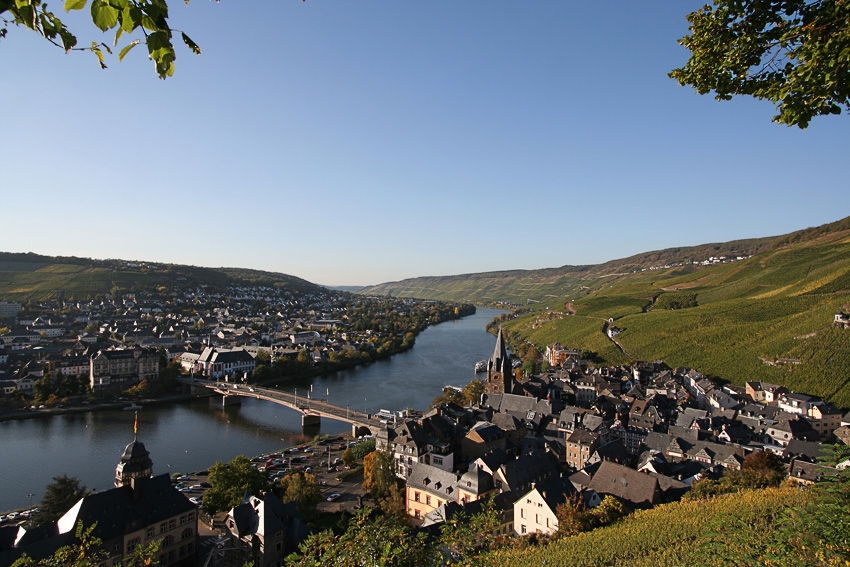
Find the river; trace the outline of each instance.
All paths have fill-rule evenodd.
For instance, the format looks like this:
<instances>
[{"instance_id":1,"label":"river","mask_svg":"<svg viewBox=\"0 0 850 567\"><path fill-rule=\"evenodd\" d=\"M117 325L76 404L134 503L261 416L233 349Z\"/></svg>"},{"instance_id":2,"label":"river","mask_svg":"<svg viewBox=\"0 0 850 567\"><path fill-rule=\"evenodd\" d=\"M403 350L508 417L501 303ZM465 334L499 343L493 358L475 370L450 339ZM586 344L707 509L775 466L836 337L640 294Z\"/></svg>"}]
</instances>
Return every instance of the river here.
<instances>
[{"instance_id":1,"label":"river","mask_svg":"<svg viewBox=\"0 0 850 567\"><path fill-rule=\"evenodd\" d=\"M314 435L349 432L350 424L326 419L318 427L302 430L300 413L266 401L244 398L241 405L222 407L218 396L185 402L144 407L139 413L138 437L150 452L155 474L203 470L218 461L228 461L240 454L251 456L274 451L310 440ZM413 348L389 359L352 369L301 381L278 384L279 389L305 396L311 390L314 398L327 398L330 403L372 413L380 409L397 410L408 408L424 409L445 385L462 386L474 378L474 363L492 354L496 339L484 327L503 311L479 308L475 315L429 327L419 335ZM112 488L115 468L125 447L133 438L134 413L118 410L52 416L45 418L0 422L0 512L26 507L40 501L45 487L54 477L63 474L76 477L88 488L102 490Z\"/></svg>"}]
</instances>

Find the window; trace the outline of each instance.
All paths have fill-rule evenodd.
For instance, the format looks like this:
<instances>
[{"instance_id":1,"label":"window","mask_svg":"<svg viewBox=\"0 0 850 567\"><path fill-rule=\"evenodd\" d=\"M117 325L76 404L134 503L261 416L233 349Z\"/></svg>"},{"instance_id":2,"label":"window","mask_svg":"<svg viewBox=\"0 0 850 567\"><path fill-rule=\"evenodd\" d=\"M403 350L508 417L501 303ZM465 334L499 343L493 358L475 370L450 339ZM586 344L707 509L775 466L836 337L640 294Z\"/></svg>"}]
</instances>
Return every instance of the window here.
<instances>
[{"instance_id":1,"label":"window","mask_svg":"<svg viewBox=\"0 0 850 567\"><path fill-rule=\"evenodd\" d=\"M443 464L443 460L442 457L433 456L433 457L432 461L434 465L441 465Z\"/></svg>"},{"instance_id":2,"label":"window","mask_svg":"<svg viewBox=\"0 0 850 567\"><path fill-rule=\"evenodd\" d=\"M520 517L524 519L526 516L526 511L524 508L520 508Z\"/></svg>"},{"instance_id":3,"label":"window","mask_svg":"<svg viewBox=\"0 0 850 567\"><path fill-rule=\"evenodd\" d=\"M430 505L431 503L431 499L430 495L426 495L426 505Z\"/></svg>"},{"instance_id":4,"label":"window","mask_svg":"<svg viewBox=\"0 0 850 567\"><path fill-rule=\"evenodd\" d=\"M420 519L420 512L419 510L415 510L415 514L414 516L416 519Z\"/></svg>"},{"instance_id":5,"label":"window","mask_svg":"<svg viewBox=\"0 0 850 567\"><path fill-rule=\"evenodd\" d=\"M169 521L168 529L174 529L176 523L174 519L173 519Z\"/></svg>"},{"instance_id":6,"label":"window","mask_svg":"<svg viewBox=\"0 0 850 567\"><path fill-rule=\"evenodd\" d=\"M166 523L162 523L160 526L160 533L165 533L167 530L167 525Z\"/></svg>"},{"instance_id":7,"label":"window","mask_svg":"<svg viewBox=\"0 0 850 567\"><path fill-rule=\"evenodd\" d=\"M188 521L191 522L194 520L194 514L192 513L191 512L188 516Z\"/></svg>"},{"instance_id":8,"label":"window","mask_svg":"<svg viewBox=\"0 0 850 567\"><path fill-rule=\"evenodd\" d=\"M521 525L521 532L522 534L526 534L527 532L526 525Z\"/></svg>"},{"instance_id":9,"label":"window","mask_svg":"<svg viewBox=\"0 0 850 567\"><path fill-rule=\"evenodd\" d=\"M180 524L181 526L186 524L187 520L188 519L184 516L183 515L180 519Z\"/></svg>"},{"instance_id":10,"label":"window","mask_svg":"<svg viewBox=\"0 0 850 567\"><path fill-rule=\"evenodd\" d=\"M153 526L148 528L146 534L146 538L150 539L151 538L154 536L155 530L155 526L154 528Z\"/></svg>"},{"instance_id":11,"label":"window","mask_svg":"<svg viewBox=\"0 0 850 567\"><path fill-rule=\"evenodd\" d=\"M539 514L535 514L535 520L538 525L541 523L540 520Z\"/></svg>"},{"instance_id":12,"label":"window","mask_svg":"<svg viewBox=\"0 0 850 567\"><path fill-rule=\"evenodd\" d=\"M415 492L415 496L414 498L415 502L420 502L420 492Z\"/></svg>"}]
</instances>

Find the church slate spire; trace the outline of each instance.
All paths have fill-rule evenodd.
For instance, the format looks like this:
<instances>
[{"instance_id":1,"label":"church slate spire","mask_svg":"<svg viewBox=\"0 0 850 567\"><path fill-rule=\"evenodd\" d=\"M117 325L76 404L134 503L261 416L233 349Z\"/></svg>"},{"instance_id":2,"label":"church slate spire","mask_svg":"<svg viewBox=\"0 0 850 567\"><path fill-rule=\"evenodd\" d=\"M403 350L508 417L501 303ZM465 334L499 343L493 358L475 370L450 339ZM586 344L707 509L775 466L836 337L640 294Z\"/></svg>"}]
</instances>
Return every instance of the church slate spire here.
<instances>
[{"instance_id":1,"label":"church slate spire","mask_svg":"<svg viewBox=\"0 0 850 567\"><path fill-rule=\"evenodd\" d=\"M512 366L510 358L508 354L500 326L493 355L489 360L487 366L487 381L485 385L485 393L500 394L511 393L513 383Z\"/></svg>"}]
</instances>

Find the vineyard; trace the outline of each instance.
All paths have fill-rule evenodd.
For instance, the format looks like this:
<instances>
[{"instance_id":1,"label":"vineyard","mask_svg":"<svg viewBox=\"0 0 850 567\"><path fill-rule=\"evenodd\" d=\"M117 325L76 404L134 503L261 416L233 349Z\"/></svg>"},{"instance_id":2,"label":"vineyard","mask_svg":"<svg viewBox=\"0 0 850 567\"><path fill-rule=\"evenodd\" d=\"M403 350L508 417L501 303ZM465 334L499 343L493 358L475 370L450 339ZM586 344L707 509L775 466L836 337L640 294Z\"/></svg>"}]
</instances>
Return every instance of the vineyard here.
<instances>
[{"instance_id":1,"label":"vineyard","mask_svg":"<svg viewBox=\"0 0 850 567\"><path fill-rule=\"evenodd\" d=\"M543 565L578 567L669 567L747 565L759 565L760 542L766 544L764 535L774 529L774 523L788 507L800 504L809 495L791 486L781 488L749 491L708 500L693 500L658 506L654 509L638 512L611 526L561 539L541 547L520 550L496 551L484 557L480 563L511 567L536 567ZM718 531L723 531L723 545L719 552L711 546Z\"/></svg>"},{"instance_id":2,"label":"vineyard","mask_svg":"<svg viewBox=\"0 0 850 567\"><path fill-rule=\"evenodd\" d=\"M841 407L850 407L850 332L830 328L834 314L850 304L850 246L845 237L823 241L754 256L742 261L687 271L680 268L643 272L591 284L586 296L571 302L577 315L531 327L540 312L518 317L505 325L508 329L543 349L554 341L581 350L595 350L608 365L629 362L602 333L601 319L613 318L622 331L616 338L630 355L639 360L663 360L672 366L691 366L712 377L740 385L752 379L785 385L795 391L819 396ZM797 366L769 366L764 361L778 358L796 358L802 362ZM647 310L653 296L656 303Z\"/></svg>"}]
</instances>

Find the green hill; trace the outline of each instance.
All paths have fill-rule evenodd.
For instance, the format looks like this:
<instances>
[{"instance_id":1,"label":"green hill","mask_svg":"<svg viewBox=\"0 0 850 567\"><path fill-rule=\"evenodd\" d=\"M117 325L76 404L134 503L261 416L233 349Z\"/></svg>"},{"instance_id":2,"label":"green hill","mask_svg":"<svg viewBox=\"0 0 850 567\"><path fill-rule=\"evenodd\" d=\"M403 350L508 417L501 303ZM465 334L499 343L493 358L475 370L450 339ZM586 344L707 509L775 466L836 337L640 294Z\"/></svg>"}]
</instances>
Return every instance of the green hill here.
<instances>
[{"instance_id":1,"label":"green hill","mask_svg":"<svg viewBox=\"0 0 850 567\"><path fill-rule=\"evenodd\" d=\"M833 314L848 307L850 290L850 217L837 222L783 236L653 252L589 267L572 267L522 272L500 272L443 278L424 278L369 288L370 293L414 294L424 298L531 303L535 310L504 324L510 335L530 341L541 349L554 342L598 353L600 363L615 364L632 361L662 359L672 366L690 366L718 379L742 385L746 380L761 380L784 385L795 390L824 397L842 407L850 407L850 330L832 329ZM750 257L742 260L703 266L691 263L713 256ZM616 338L623 351L602 332L608 319L622 331Z\"/></svg>"},{"instance_id":2,"label":"green hill","mask_svg":"<svg viewBox=\"0 0 850 567\"><path fill-rule=\"evenodd\" d=\"M53 257L34 254L0 253L0 299L10 301L39 301L51 299L85 299L108 293L115 289L130 291L177 285L183 288L203 286L213 289L224 289L231 285L264 285L287 290L297 293L325 293L326 289L299 278L284 274L237 268L213 268L146 262L130 262L122 260L97 260L73 257Z\"/></svg>"}]
</instances>

